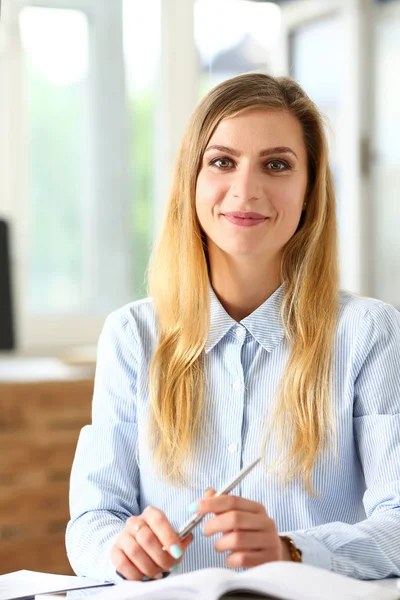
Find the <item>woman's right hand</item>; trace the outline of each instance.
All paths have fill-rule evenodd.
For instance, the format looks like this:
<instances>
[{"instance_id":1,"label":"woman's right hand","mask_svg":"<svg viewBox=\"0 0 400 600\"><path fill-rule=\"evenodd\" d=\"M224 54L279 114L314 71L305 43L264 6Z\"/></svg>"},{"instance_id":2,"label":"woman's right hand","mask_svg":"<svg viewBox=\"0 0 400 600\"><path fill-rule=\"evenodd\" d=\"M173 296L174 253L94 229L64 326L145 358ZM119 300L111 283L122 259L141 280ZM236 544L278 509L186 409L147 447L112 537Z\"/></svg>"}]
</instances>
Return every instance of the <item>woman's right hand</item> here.
<instances>
[{"instance_id":1,"label":"woman's right hand","mask_svg":"<svg viewBox=\"0 0 400 600\"><path fill-rule=\"evenodd\" d=\"M163 512L153 507L147 507L140 516L131 516L126 522L124 530L118 535L111 551L111 560L119 574L129 580L140 580L157 579L161 578L163 572L171 572L175 564L179 563L182 559L184 552L193 539L192 534L182 541L174 530Z\"/></svg>"}]
</instances>

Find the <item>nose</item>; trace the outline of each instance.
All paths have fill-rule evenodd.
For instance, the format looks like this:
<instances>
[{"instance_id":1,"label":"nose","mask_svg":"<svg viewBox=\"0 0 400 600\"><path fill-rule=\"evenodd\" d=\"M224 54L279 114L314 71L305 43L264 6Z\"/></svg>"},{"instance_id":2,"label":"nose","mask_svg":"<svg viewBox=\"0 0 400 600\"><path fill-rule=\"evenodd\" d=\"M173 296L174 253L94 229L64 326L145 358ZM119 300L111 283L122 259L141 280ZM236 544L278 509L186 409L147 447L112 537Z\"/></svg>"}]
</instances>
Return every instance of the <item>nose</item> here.
<instances>
[{"instance_id":1,"label":"nose","mask_svg":"<svg viewBox=\"0 0 400 600\"><path fill-rule=\"evenodd\" d=\"M262 187L261 174L257 172L249 166L244 166L235 172L231 187L231 192L232 196L241 200L242 201L256 200L262 198Z\"/></svg>"}]
</instances>

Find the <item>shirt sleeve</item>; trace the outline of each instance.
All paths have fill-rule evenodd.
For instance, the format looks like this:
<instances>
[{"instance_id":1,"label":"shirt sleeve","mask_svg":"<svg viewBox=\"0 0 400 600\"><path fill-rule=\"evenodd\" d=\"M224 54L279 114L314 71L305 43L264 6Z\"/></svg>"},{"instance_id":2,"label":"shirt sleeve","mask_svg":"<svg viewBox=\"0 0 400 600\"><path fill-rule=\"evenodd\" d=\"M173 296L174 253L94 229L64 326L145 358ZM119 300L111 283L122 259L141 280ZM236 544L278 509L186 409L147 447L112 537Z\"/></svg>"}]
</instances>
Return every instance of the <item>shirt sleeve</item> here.
<instances>
[{"instance_id":1,"label":"shirt sleeve","mask_svg":"<svg viewBox=\"0 0 400 600\"><path fill-rule=\"evenodd\" d=\"M367 519L356 524L331 523L305 530L287 533L303 552L303 562L330 569L339 573L363 579L377 579L400 575L400 333L400 314L392 306L380 303L367 313L361 326L355 350L353 365L354 395L353 423L354 435L365 480L366 488L363 500Z\"/></svg>"},{"instance_id":2,"label":"shirt sleeve","mask_svg":"<svg viewBox=\"0 0 400 600\"><path fill-rule=\"evenodd\" d=\"M102 580L118 580L109 556L115 538L123 529L127 518L139 512L139 472L136 454L137 437L136 402L137 361L135 357L136 340L130 316L121 310L108 316L99 340L92 410L92 423L81 430L71 474L70 489L70 508L71 518L67 526L66 545L70 563L76 574Z\"/></svg>"}]
</instances>

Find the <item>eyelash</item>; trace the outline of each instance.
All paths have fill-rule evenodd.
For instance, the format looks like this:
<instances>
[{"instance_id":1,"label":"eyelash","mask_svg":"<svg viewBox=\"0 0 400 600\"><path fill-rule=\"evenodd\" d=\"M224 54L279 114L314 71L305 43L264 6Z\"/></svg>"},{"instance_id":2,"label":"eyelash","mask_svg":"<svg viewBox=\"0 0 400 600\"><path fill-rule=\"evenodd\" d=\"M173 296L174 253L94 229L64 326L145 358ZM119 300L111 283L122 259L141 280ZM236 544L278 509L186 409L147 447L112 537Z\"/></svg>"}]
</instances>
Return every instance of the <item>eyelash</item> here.
<instances>
[{"instance_id":1,"label":"eyelash","mask_svg":"<svg viewBox=\"0 0 400 600\"><path fill-rule=\"evenodd\" d=\"M265 163L265 165L267 165L273 163L280 163L285 167L276 171L269 169L267 170L271 170L271 172L277 173L287 171L292 169L291 165L285 161L281 159L272 159ZM233 160L227 157L219 157L212 159L209 163L210 166L214 166L223 171L223 170L227 170L230 168L228 167L219 167L216 163L219 161L228 161L233 165L235 164Z\"/></svg>"}]
</instances>

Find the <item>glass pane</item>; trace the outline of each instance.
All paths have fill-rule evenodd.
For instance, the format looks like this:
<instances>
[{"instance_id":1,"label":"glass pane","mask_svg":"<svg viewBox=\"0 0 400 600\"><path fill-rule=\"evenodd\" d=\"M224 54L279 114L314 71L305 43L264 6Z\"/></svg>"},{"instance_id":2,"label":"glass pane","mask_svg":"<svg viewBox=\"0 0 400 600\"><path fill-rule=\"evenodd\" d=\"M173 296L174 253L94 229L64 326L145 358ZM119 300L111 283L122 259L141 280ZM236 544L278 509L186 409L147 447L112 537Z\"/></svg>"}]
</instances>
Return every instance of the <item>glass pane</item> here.
<instances>
[{"instance_id":1,"label":"glass pane","mask_svg":"<svg viewBox=\"0 0 400 600\"><path fill-rule=\"evenodd\" d=\"M134 295L136 299L146 295L146 270L150 252L152 237L152 225L151 220L152 212L153 178L156 173L156 166L154 162L156 137L154 132L156 101L156 79L160 48L161 26L160 22L161 14L160 0L148 0L141 2L134 0L124 0L123 6L124 22L124 43L126 74L131 121L131 152L133 183L132 226L134 261Z\"/></svg>"},{"instance_id":2,"label":"glass pane","mask_svg":"<svg viewBox=\"0 0 400 600\"><path fill-rule=\"evenodd\" d=\"M390 14L383 11L376 24L375 83L375 105L376 109L375 126L375 157L373 170L374 242L374 295L400 308L400 152L400 79L398 75L400 71L400 1L391 7Z\"/></svg>"},{"instance_id":3,"label":"glass pane","mask_svg":"<svg viewBox=\"0 0 400 600\"><path fill-rule=\"evenodd\" d=\"M342 69L341 65L345 64L341 41L341 17L333 17L318 20L303 26L294 32L291 41L291 55L292 75L316 104L327 120L326 131L330 148L330 159L336 186L339 233L340 236L340 226L346 217L345 207L341 201L341 194L336 146L336 140L343 80Z\"/></svg>"},{"instance_id":4,"label":"glass pane","mask_svg":"<svg viewBox=\"0 0 400 600\"><path fill-rule=\"evenodd\" d=\"M195 9L195 38L199 53L202 70L200 95L203 95L216 84L233 76L246 72L254 71L273 72L273 54L276 50L281 26L281 10L276 4L268 2L250 2L246 0L196 0Z\"/></svg>"},{"instance_id":5,"label":"glass pane","mask_svg":"<svg viewBox=\"0 0 400 600\"><path fill-rule=\"evenodd\" d=\"M72 312L80 309L82 300L82 211L85 174L85 131L84 112L85 90L88 66L88 26L84 14L76 11L30 7L21 10L20 18L21 36L25 55L27 112L27 151L28 173L27 192L28 236L27 248L29 309L31 313L47 313Z\"/></svg>"}]
</instances>

